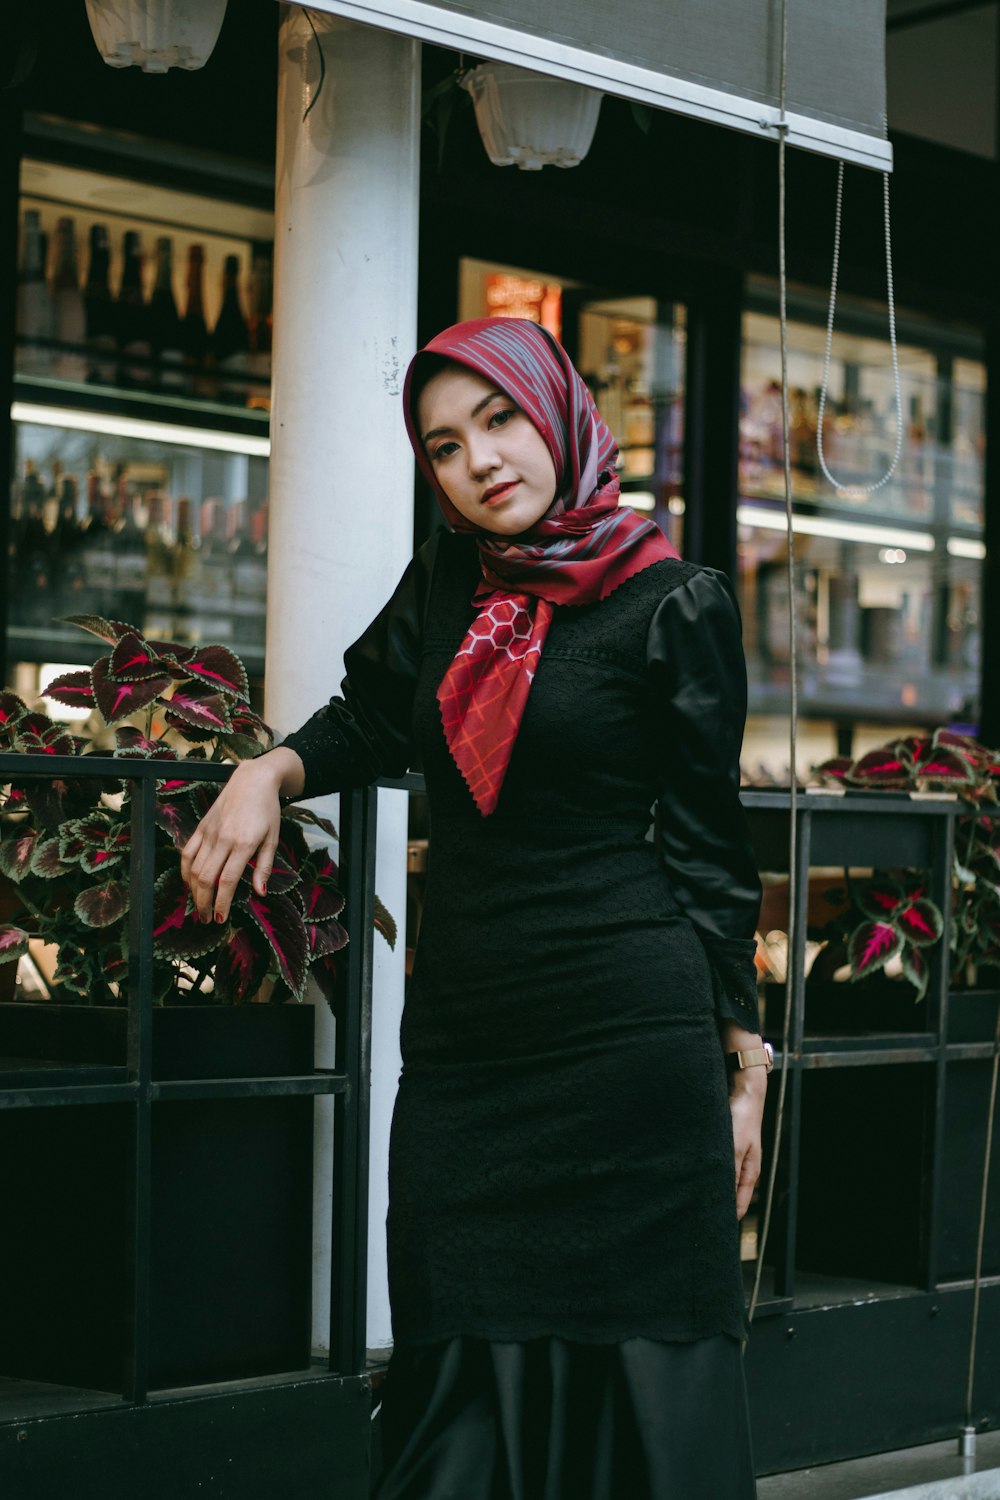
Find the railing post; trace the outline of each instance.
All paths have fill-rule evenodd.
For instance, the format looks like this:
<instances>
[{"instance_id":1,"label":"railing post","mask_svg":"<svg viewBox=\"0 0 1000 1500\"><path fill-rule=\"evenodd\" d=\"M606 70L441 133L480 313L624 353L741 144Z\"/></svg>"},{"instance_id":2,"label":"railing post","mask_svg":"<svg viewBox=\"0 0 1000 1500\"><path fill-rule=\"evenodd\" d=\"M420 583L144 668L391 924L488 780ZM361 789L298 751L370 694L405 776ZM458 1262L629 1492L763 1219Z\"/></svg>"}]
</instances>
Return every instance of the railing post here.
<instances>
[{"instance_id":1,"label":"railing post","mask_svg":"<svg viewBox=\"0 0 1000 1500\"><path fill-rule=\"evenodd\" d=\"M151 1224L150 1203L151 1094L153 1003L153 905L155 874L155 827L156 783L150 776L131 782L131 827L130 900L128 942L128 990L127 1065L130 1080L137 1084L137 1094L132 1109L132 1150L130 1154L126 1228L128 1240L125 1266L130 1279L127 1314L129 1343L126 1359L125 1398L134 1402L145 1401L148 1392L150 1295Z\"/></svg>"},{"instance_id":2,"label":"railing post","mask_svg":"<svg viewBox=\"0 0 1000 1500\"><path fill-rule=\"evenodd\" d=\"M336 1067L349 1076L348 1091L336 1097L334 1119L330 1367L345 1376L362 1373L366 1361L368 1164L369 1158L371 1023L377 809L377 789L371 786L347 791L341 794L341 878L346 900L345 921L353 935L345 951L344 985L337 1016Z\"/></svg>"}]
</instances>

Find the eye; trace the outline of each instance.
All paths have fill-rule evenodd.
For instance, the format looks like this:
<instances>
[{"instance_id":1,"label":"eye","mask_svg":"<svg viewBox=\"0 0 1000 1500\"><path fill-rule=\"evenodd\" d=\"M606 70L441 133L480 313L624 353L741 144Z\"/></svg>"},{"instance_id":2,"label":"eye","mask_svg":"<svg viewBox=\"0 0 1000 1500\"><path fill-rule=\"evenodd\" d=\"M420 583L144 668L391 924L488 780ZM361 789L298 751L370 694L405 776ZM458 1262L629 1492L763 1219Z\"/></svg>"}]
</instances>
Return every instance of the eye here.
<instances>
[{"instance_id":1,"label":"eye","mask_svg":"<svg viewBox=\"0 0 1000 1500\"><path fill-rule=\"evenodd\" d=\"M448 457L451 453L457 449L457 444L453 442L446 442L437 447L431 454L432 461L436 461L440 459Z\"/></svg>"},{"instance_id":2,"label":"eye","mask_svg":"<svg viewBox=\"0 0 1000 1500\"><path fill-rule=\"evenodd\" d=\"M492 427L505 425L516 413L516 408L499 408L490 415L488 426Z\"/></svg>"}]
</instances>

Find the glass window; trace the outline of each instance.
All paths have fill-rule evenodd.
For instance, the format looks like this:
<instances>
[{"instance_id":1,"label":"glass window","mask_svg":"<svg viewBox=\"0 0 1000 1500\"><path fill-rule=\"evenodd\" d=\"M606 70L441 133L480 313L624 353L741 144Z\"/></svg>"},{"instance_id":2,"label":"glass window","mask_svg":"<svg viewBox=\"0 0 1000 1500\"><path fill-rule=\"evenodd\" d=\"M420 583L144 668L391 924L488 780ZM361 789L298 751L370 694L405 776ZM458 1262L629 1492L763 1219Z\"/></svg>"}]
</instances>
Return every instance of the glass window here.
<instances>
[{"instance_id":1,"label":"glass window","mask_svg":"<svg viewBox=\"0 0 1000 1500\"><path fill-rule=\"evenodd\" d=\"M886 726L931 725L948 721L976 725L979 709L985 374L980 341L946 327L900 320L898 347L903 419L902 454L894 477L871 495L863 492L889 468L898 432L885 309L838 308L822 434L826 466L846 489L837 490L822 473L817 444L826 308L805 294L790 299L789 360L790 450L796 533L795 562L803 714L830 724L822 755L836 750L835 733L866 722L884 739ZM751 715L787 715L789 662L781 419L779 330L773 287L754 281L744 321L738 511L738 569L748 661ZM748 756L760 758L753 736L760 729L751 719Z\"/></svg>"},{"instance_id":2,"label":"glass window","mask_svg":"<svg viewBox=\"0 0 1000 1500\"><path fill-rule=\"evenodd\" d=\"M80 660L88 639L59 620L67 614L95 614L137 625L148 637L192 643L217 640L237 650L253 675L263 671L267 536L267 440L162 426L141 437L128 433L128 421L50 408L23 408L15 426L15 477L12 489L8 600L8 632L10 657L32 662ZM60 420L81 421L85 426L60 425Z\"/></svg>"}]
</instances>

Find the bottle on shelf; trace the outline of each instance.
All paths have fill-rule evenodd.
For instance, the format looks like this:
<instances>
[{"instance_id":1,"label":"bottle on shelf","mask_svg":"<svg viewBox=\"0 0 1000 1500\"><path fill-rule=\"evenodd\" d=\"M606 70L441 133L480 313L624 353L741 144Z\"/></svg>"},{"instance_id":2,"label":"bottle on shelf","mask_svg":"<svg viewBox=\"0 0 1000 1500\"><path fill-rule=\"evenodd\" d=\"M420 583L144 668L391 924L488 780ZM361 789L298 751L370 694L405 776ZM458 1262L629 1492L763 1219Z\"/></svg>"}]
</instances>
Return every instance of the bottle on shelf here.
<instances>
[{"instance_id":1,"label":"bottle on shelf","mask_svg":"<svg viewBox=\"0 0 1000 1500\"><path fill-rule=\"evenodd\" d=\"M223 292L221 310L212 335L211 348L219 383L218 398L228 404L246 405L247 396L247 374L249 350L249 330L240 305L238 280L239 276L239 256L231 255L225 258L223 277Z\"/></svg>"},{"instance_id":2,"label":"bottle on shelf","mask_svg":"<svg viewBox=\"0 0 1000 1500\"><path fill-rule=\"evenodd\" d=\"M17 292L16 315L16 330L19 343L17 371L26 375L48 373L50 352L44 343L51 335L52 317L50 297L45 274L46 239L40 228L40 216L37 210L29 209L24 212L22 258Z\"/></svg>"},{"instance_id":3,"label":"bottle on shelf","mask_svg":"<svg viewBox=\"0 0 1000 1500\"><path fill-rule=\"evenodd\" d=\"M273 284L272 277L272 261L270 249L257 246L254 250L250 286L250 302L247 406L252 409L270 410Z\"/></svg>"},{"instance_id":4,"label":"bottle on shelf","mask_svg":"<svg viewBox=\"0 0 1000 1500\"><path fill-rule=\"evenodd\" d=\"M156 384L163 392L176 393L183 391L185 385L181 325L173 290L172 240L168 237L159 237L157 243L156 278L149 306L149 321L150 337L155 365Z\"/></svg>"},{"instance_id":5,"label":"bottle on shelf","mask_svg":"<svg viewBox=\"0 0 1000 1500\"><path fill-rule=\"evenodd\" d=\"M91 384L113 385L116 377L115 309L111 294L109 274L110 258L110 244L107 225L97 223L91 227L89 239L89 263L86 283L83 296L86 326L87 364L87 379Z\"/></svg>"},{"instance_id":6,"label":"bottle on shelf","mask_svg":"<svg viewBox=\"0 0 1000 1500\"><path fill-rule=\"evenodd\" d=\"M187 292L185 308L181 323L182 350L186 375L185 385L189 394L205 397L213 395L213 387L207 365L209 338L204 312L204 247L198 244L189 246L187 273Z\"/></svg>"},{"instance_id":7,"label":"bottle on shelf","mask_svg":"<svg viewBox=\"0 0 1000 1500\"><path fill-rule=\"evenodd\" d=\"M116 310L117 318L117 337L121 366L121 381L124 386L141 388L150 386L151 380L151 349L147 307L143 293L143 260L140 234L135 231L126 231L123 244L124 263Z\"/></svg>"},{"instance_id":8,"label":"bottle on shelf","mask_svg":"<svg viewBox=\"0 0 1000 1500\"><path fill-rule=\"evenodd\" d=\"M73 217L65 216L58 219L55 250L55 264L52 288L53 335L60 347L55 353L51 373L63 380L83 383L87 374L87 364L84 348L86 329L86 317L83 294L80 289L77 264L75 223Z\"/></svg>"}]
</instances>

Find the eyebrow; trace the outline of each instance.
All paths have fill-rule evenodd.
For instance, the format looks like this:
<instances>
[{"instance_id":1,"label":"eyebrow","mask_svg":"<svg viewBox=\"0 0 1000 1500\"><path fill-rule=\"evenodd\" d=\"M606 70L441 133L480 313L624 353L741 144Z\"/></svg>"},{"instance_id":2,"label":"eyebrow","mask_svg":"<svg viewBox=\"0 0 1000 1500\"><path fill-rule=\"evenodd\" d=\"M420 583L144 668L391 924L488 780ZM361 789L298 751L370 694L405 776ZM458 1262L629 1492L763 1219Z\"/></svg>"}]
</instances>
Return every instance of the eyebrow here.
<instances>
[{"instance_id":1,"label":"eyebrow","mask_svg":"<svg viewBox=\"0 0 1000 1500\"><path fill-rule=\"evenodd\" d=\"M493 400L498 397L505 398L505 393L499 390L494 390L477 403L470 413L470 417L474 418ZM436 438L455 430L448 426L442 426L431 430L424 434L422 440L425 445Z\"/></svg>"}]
</instances>

